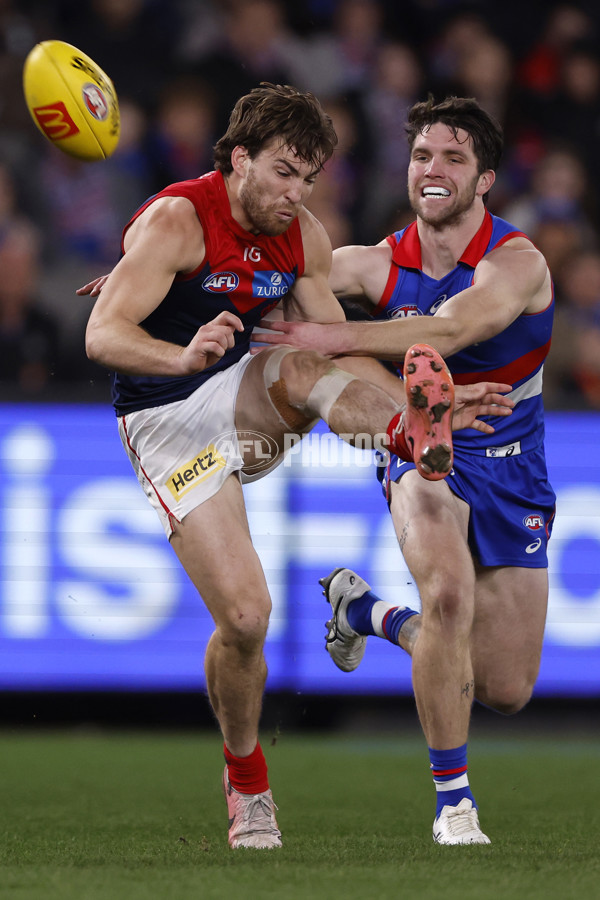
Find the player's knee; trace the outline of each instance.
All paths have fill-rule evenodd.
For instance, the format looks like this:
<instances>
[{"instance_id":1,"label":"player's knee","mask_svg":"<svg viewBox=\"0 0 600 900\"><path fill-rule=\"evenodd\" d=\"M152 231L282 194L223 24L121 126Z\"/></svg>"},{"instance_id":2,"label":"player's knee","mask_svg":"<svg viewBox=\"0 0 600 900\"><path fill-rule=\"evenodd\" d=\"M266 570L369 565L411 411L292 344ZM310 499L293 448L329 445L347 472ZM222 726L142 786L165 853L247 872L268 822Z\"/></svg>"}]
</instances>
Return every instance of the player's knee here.
<instances>
[{"instance_id":1,"label":"player's knee","mask_svg":"<svg viewBox=\"0 0 600 900\"><path fill-rule=\"evenodd\" d=\"M261 651L265 641L269 620L271 605L265 601L260 604L249 604L241 605L233 603L227 610L226 614L219 617L217 625L223 644L233 647L242 655L251 654Z\"/></svg>"},{"instance_id":2,"label":"player's knee","mask_svg":"<svg viewBox=\"0 0 600 900\"><path fill-rule=\"evenodd\" d=\"M506 682L492 683L476 686L476 697L479 702L503 715L509 716L514 715L523 709L531 698L535 681L525 678L521 680L515 679Z\"/></svg>"},{"instance_id":3,"label":"player's knee","mask_svg":"<svg viewBox=\"0 0 600 900\"><path fill-rule=\"evenodd\" d=\"M306 350L300 350L286 355L281 362L281 374L285 381L290 401L295 406L302 408L305 404L315 383L332 367L332 363L316 351Z\"/></svg>"},{"instance_id":4,"label":"player's knee","mask_svg":"<svg viewBox=\"0 0 600 900\"><path fill-rule=\"evenodd\" d=\"M470 634L473 618L473 605L469 602L470 592L457 581L436 576L428 584L426 591L421 590L422 599L428 594L430 598L430 602L424 601L424 610L429 608L429 615L425 614L425 619L436 624L443 632L462 632L466 635Z\"/></svg>"}]
</instances>

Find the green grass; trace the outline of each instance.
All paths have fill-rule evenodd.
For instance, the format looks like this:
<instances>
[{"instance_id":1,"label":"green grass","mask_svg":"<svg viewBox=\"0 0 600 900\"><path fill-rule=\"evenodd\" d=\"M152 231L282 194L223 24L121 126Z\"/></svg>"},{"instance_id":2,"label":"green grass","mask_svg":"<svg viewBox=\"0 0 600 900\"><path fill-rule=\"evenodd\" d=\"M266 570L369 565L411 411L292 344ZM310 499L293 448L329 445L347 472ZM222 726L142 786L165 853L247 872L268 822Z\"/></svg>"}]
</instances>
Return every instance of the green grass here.
<instances>
[{"instance_id":1,"label":"green grass","mask_svg":"<svg viewBox=\"0 0 600 900\"><path fill-rule=\"evenodd\" d=\"M226 811L220 788L221 758L218 734L72 732L33 734L29 732L0 735L0 898L14 900L171 900L226 898L296 900L383 900L405 898L456 900L522 900L593 900L600 897L598 747L590 738L515 739L501 743L481 737L472 741L470 773L480 807L482 825L494 842L490 847L438 847L432 843L433 790L421 739L281 736L274 747L264 738L285 846L279 851L229 851L226 841Z\"/></svg>"}]
</instances>

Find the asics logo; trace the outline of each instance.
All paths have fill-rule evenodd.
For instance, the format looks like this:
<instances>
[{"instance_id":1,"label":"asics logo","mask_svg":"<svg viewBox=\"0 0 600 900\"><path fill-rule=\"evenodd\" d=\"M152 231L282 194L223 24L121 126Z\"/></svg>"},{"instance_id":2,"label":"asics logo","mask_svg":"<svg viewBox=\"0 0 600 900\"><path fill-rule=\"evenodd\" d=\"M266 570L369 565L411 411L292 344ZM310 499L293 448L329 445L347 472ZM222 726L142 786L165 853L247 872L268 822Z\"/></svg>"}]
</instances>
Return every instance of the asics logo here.
<instances>
[{"instance_id":1,"label":"asics logo","mask_svg":"<svg viewBox=\"0 0 600 900\"><path fill-rule=\"evenodd\" d=\"M536 552L540 547L542 543L542 539L538 538L537 540L526 547L526 553L530 554Z\"/></svg>"}]
</instances>

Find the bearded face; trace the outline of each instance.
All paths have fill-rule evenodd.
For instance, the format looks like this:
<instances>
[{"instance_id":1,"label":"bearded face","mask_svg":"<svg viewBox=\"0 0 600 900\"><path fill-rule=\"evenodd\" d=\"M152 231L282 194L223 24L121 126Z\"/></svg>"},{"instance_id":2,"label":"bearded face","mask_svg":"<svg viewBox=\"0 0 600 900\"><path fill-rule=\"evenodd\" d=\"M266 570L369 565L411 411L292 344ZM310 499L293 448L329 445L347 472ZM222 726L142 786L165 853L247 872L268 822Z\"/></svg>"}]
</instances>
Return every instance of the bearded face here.
<instances>
[{"instance_id":1,"label":"bearded face","mask_svg":"<svg viewBox=\"0 0 600 900\"><path fill-rule=\"evenodd\" d=\"M240 189L239 199L246 217L251 224L251 230L269 236L277 236L285 232L293 220L298 214L300 206L280 197L274 198L268 187L255 171L251 168L245 181Z\"/></svg>"},{"instance_id":2,"label":"bearded face","mask_svg":"<svg viewBox=\"0 0 600 900\"><path fill-rule=\"evenodd\" d=\"M476 195L476 190L479 179L476 175L470 182L465 185L457 187L450 182L440 190L439 186L432 187L426 184L422 186L409 184L409 201L412 209L423 221L432 226L446 226L460 222L466 212L472 208Z\"/></svg>"},{"instance_id":3,"label":"bearded face","mask_svg":"<svg viewBox=\"0 0 600 900\"><path fill-rule=\"evenodd\" d=\"M262 150L254 159L246 158L244 163L245 175L240 186L238 197L243 214L249 225L249 230L269 236L276 236L285 232L304 206L311 192L318 173L296 155L293 149L279 144L271 144Z\"/></svg>"},{"instance_id":4,"label":"bearded face","mask_svg":"<svg viewBox=\"0 0 600 900\"><path fill-rule=\"evenodd\" d=\"M458 223L473 207L476 197L481 196L489 189L488 179L489 173L479 173L478 164L469 135L460 129L456 137L449 127L441 123L435 123L416 139L412 149L408 173L408 189L409 201L413 210L422 221L434 227L440 227Z\"/></svg>"}]
</instances>

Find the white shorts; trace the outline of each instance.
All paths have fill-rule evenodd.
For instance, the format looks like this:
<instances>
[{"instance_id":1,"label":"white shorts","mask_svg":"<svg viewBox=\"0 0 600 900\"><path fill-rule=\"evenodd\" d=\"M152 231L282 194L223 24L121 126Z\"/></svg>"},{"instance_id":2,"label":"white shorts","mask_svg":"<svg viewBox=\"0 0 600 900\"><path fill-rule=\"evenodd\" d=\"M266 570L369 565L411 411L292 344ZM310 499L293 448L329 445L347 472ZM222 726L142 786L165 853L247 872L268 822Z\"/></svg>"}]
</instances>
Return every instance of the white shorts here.
<instances>
[{"instance_id":1,"label":"white shorts","mask_svg":"<svg viewBox=\"0 0 600 900\"><path fill-rule=\"evenodd\" d=\"M119 418L119 431L122 442L143 490L158 514L167 536L171 537L176 523L181 521L189 512L216 494L228 476L234 473L244 481L264 476L281 462L281 458L257 467L246 477L240 473L243 462L235 426L235 406L241 380L252 356L247 353L239 362L210 378L184 400L127 414Z\"/></svg>"}]
</instances>

